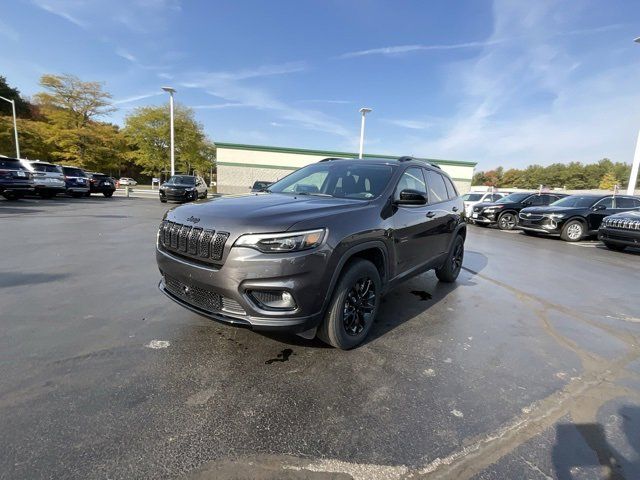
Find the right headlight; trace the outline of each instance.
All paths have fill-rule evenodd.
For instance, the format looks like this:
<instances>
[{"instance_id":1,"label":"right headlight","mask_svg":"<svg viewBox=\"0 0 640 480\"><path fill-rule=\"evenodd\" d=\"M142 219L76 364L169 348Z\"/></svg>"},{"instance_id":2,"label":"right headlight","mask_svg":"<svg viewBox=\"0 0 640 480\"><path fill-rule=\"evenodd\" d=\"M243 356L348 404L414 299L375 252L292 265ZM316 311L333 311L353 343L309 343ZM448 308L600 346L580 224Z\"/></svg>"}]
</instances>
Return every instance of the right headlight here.
<instances>
[{"instance_id":1,"label":"right headlight","mask_svg":"<svg viewBox=\"0 0 640 480\"><path fill-rule=\"evenodd\" d=\"M234 246L247 247L256 249L264 253L279 253L300 251L314 248L320 245L325 237L326 229L318 229L309 231L262 234L251 234L243 235L236 240Z\"/></svg>"}]
</instances>

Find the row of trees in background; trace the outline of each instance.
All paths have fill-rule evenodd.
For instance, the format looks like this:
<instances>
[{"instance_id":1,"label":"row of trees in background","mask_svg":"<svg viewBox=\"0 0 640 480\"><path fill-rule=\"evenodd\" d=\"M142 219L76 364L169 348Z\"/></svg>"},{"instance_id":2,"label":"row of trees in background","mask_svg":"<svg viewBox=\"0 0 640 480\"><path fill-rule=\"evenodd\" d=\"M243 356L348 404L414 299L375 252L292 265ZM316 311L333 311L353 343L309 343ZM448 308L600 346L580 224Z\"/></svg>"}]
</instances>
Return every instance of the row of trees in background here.
<instances>
[{"instance_id":1,"label":"row of trees in background","mask_svg":"<svg viewBox=\"0 0 640 480\"><path fill-rule=\"evenodd\" d=\"M169 170L170 149L169 115L168 106L138 108L125 118L124 128L102 120L115 110L109 93L105 91L102 83L82 81L73 75L43 75L39 81L43 90L30 99L23 98L18 89L10 87L4 77L0 76L0 96L15 100L21 156L30 159L37 159L78 166L88 170L117 175L137 173L159 177ZM185 173L195 171L204 175L210 171L215 155L214 144L207 139L201 124L196 121L192 110L178 105L175 109L174 129L175 133L176 171ZM0 154L13 157L15 152L11 106L6 102L0 102Z\"/></svg>"},{"instance_id":2,"label":"row of trees in background","mask_svg":"<svg viewBox=\"0 0 640 480\"><path fill-rule=\"evenodd\" d=\"M547 166L531 165L523 169L504 169L500 167L493 170L476 172L472 181L472 185L481 185L499 187L525 188L530 189L544 185L549 187L564 188L572 190L576 189L599 189L612 190L616 184L623 188L627 186L631 168L629 164L617 162L604 158L596 163L586 164L579 162L571 162L566 164L556 163Z\"/></svg>"}]
</instances>

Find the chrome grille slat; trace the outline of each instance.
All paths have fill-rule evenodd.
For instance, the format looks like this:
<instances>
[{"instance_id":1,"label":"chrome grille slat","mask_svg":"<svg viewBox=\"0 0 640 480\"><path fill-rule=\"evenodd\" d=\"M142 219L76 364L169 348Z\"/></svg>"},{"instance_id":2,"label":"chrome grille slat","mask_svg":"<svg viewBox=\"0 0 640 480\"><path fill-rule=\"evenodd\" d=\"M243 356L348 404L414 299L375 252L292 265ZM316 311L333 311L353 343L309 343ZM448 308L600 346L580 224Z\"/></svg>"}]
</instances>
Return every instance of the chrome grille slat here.
<instances>
[{"instance_id":1,"label":"chrome grille slat","mask_svg":"<svg viewBox=\"0 0 640 480\"><path fill-rule=\"evenodd\" d=\"M194 227L165 220L160 226L159 231L159 242L164 249L170 252L174 252L182 256L190 257L196 260L212 263L217 263L221 261L224 255L224 249L230 233L224 232L217 232L214 230L208 230L201 227Z\"/></svg>"}]
</instances>

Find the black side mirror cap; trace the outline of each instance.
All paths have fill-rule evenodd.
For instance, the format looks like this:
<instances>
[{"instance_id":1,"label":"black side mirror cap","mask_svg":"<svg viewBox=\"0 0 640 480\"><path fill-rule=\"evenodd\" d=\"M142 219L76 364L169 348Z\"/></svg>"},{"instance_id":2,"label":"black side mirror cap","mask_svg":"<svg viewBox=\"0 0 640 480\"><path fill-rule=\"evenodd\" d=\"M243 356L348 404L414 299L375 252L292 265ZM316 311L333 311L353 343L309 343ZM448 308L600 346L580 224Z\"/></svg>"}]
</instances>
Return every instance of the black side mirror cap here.
<instances>
[{"instance_id":1,"label":"black side mirror cap","mask_svg":"<svg viewBox=\"0 0 640 480\"><path fill-rule=\"evenodd\" d=\"M409 189L405 189L400 192L399 197L394 203L397 205L425 205L427 202L427 198L425 194L416 190Z\"/></svg>"},{"instance_id":2,"label":"black side mirror cap","mask_svg":"<svg viewBox=\"0 0 640 480\"><path fill-rule=\"evenodd\" d=\"M607 208L606 205L602 204L600 204L593 207L594 212L595 211L604 210Z\"/></svg>"}]
</instances>

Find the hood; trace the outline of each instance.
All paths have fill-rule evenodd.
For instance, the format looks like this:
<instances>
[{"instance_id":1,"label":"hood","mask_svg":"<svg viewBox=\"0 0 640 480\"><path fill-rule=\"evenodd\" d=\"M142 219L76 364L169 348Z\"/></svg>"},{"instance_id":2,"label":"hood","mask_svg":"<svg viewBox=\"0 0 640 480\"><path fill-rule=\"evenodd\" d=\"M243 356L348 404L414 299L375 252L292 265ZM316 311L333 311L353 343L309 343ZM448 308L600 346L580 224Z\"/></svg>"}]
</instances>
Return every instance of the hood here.
<instances>
[{"instance_id":1,"label":"hood","mask_svg":"<svg viewBox=\"0 0 640 480\"><path fill-rule=\"evenodd\" d=\"M216 198L203 203L181 205L167 212L166 220L221 231L229 232L232 238L247 233L284 232L299 222L354 210L366 208L369 204L367 201L303 195L269 193L258 193L227 196Z\"/></svg>"},{"instance_id":2,"label":"hood","mask_svg":"<svg viewBox=\"0 0 640 480\"><path fill-rule=\"evenodd\" d=\"M171 188L178 189L195 188L195 185L191 184L164 184L160 187L163 188Z\"/></svg>"},{"instance_id":3,"label":"hood","mask_svg":"<svg viewBox=\"0 0 640 480\"><path fill-rule=\"evenodd\" d=\"M634 210L632 211L628 211L615 214L611 215L605 218L614 219L627 219L637 221L635 220L640 220L640 211Z\"/></svg>"}]
</instances>

